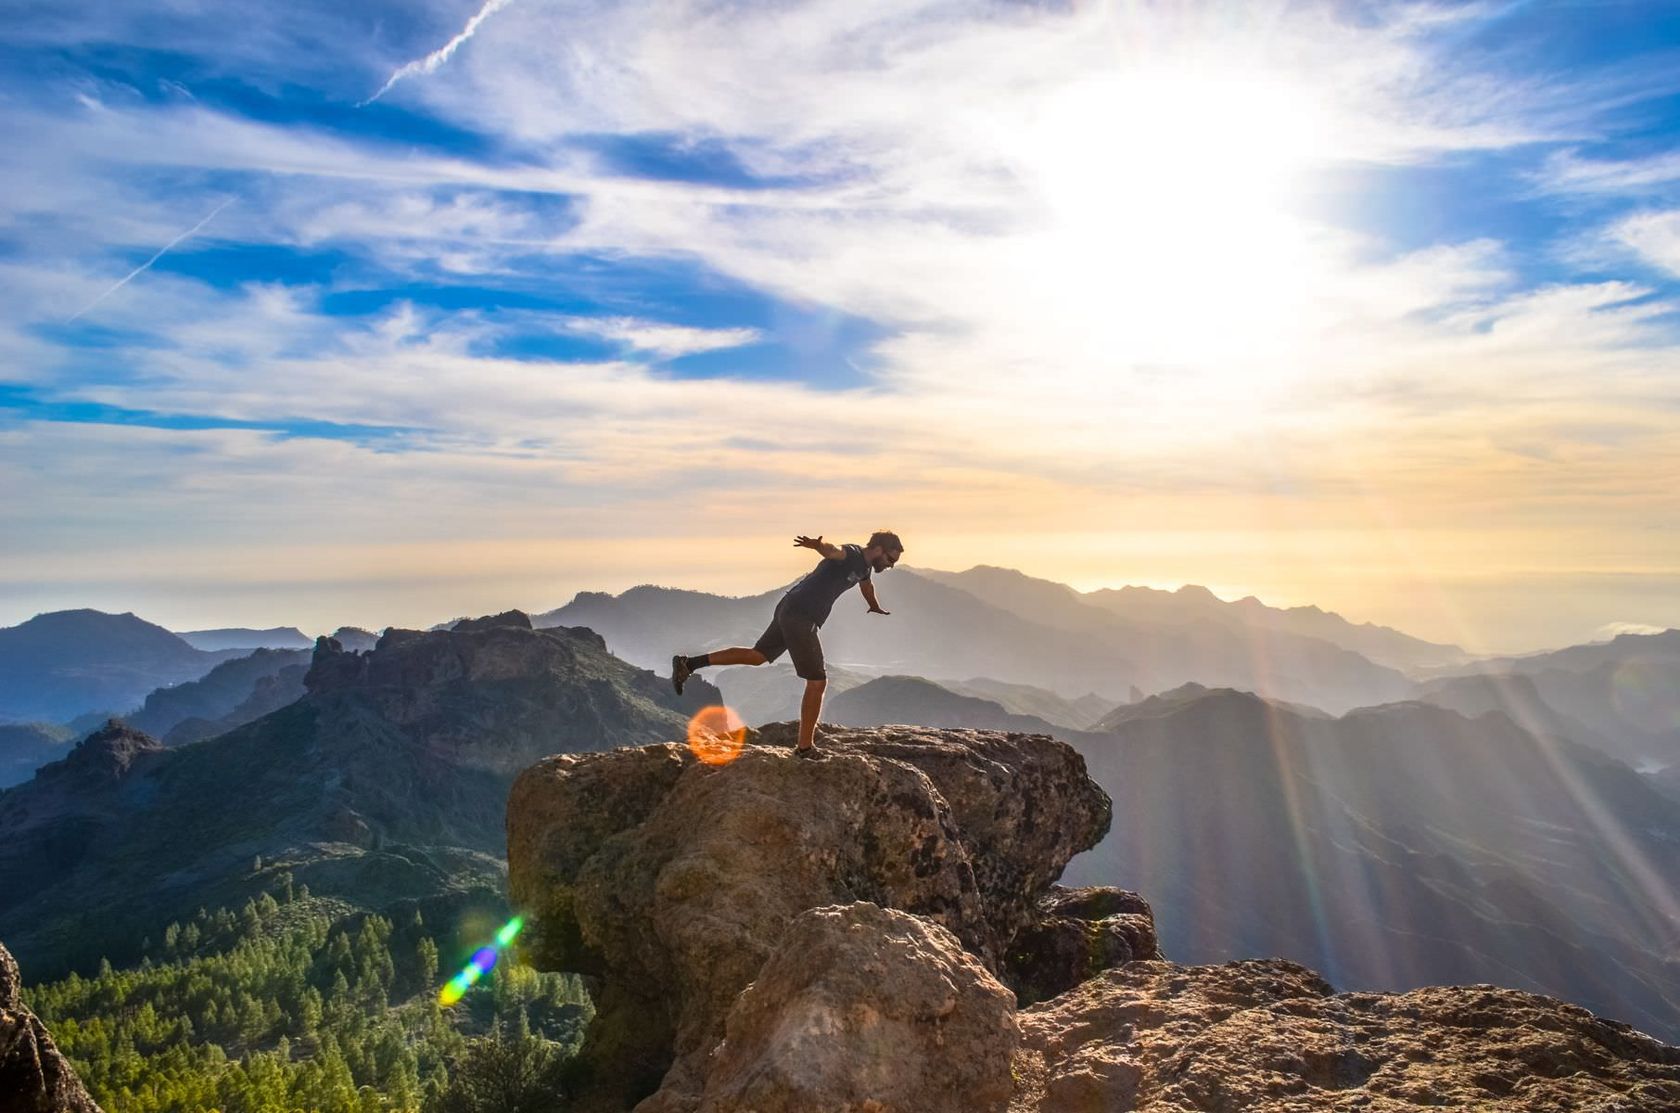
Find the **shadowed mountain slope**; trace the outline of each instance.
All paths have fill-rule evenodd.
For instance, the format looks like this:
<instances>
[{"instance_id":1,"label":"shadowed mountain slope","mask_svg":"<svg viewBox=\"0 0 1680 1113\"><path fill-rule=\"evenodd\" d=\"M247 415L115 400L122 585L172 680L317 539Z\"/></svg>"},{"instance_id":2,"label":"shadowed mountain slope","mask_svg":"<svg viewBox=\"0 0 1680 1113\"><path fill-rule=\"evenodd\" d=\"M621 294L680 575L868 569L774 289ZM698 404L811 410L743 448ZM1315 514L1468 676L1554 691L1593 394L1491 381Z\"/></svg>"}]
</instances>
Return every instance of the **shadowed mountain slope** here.
<instances>
[{"instance_id":1,"label":"shadowed mountain slope","mask_svg":"<svg viewBox=\"0 0 1680 1113\"><path fill-rule=\"evenodd\" d=\"M612 657L589 630L534 630L516 613L437 633L391 630L370 654L348 654L324 639L314 656L305 698L221 737L167 751L148 737L118 724L87 739L66 759L0 796L0 936L44 978L107 953L115 961L134 955L142 936L200 907L236 906L270 880L252 868L259 855L267 872L285 868L316 893L368 908L472 886L499 885L505 794L515 772L543 753L624 745L682 734L686 721L667 682Z\"/></svg>"},{"instance_id":2,"label":"shadowed mountain slope","mask_svg":"<svg viewBox=\"0 0 1680 1113\"><path fill-rule=\"evenodd\" d=\"M128 724L163 740L167 745L179 745L219 734L254 720L302 697L311 655L309 650L258 649L248 655L221 663L202 678L152 692L139 710L122 717Z\"/></svg>"},{"instance_id":3,"label":"shadowed mountain slope","mask_svg":"<svg viewBox=\"0 0 1680 1113\"><path fill-rule=\"evenodd\" d=\"M1680 942L1680 808L1628 768L1583 747L1530 734L1497 712L1472 719L1422 703L1365 708L1334 720L1306 718L1246 693L1223 690L1184 700L1164 713L1119 723L1110 735L1076 737L1094 778L1115 798L1115 826L1103 844L1068 867L1071 884L1121 877L1150 895L1160 917L1164 949L1192 961L1219 961L1261 953L1309 963L1339 984L1392 990L1443 982L1496 982L1564 997L1673 1039L1680 1031L1680 971L1671 960Z\"/></svg>"}]
</instances>

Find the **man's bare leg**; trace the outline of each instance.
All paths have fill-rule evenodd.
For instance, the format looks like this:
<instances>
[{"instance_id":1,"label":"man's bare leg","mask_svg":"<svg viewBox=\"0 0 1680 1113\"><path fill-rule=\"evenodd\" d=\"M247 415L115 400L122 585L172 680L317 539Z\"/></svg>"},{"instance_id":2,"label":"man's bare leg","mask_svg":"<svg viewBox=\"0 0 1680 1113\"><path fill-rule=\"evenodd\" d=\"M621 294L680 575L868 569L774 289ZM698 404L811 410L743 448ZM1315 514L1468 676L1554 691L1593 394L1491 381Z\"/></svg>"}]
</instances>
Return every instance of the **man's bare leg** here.
<instances>
[{"instance_id":1,"label":"man's bare leg","mask_svg":"<svg viewBox=\"0 0 1680 1113\"><path fill-rule=\"evenodd\" d=\"M810 749L814 744L814 732L821 710L827 680L807 680L801 706L801 715L797 748L802 751Z\"/></svg>"},{"instance_id":2,"label":"man's bare leg","mask_svg":"<svg viewBox=\"0 0 1680 1113\"><path fill-rule=\"evenodd\" d=\"M706 656L708 663L713 666L734 665L761 665L766 663L766 657L756 649L752 648L733 647L709 652Z\"/></svg>"},{"instance_id":3,"label":"man's bare leg","mask_svg":"<svg viewBox=\"0 0 1680 1113\"><path fill-rule=\"evenodd\" d=\"M760 665L767 662L766 656L755 648L731 647L695 657L687 657L681 654L675 655L672 660L672 682L677 695L682 695L685 682L697 669L711 665Z\"/></svg>"}]
</instances>

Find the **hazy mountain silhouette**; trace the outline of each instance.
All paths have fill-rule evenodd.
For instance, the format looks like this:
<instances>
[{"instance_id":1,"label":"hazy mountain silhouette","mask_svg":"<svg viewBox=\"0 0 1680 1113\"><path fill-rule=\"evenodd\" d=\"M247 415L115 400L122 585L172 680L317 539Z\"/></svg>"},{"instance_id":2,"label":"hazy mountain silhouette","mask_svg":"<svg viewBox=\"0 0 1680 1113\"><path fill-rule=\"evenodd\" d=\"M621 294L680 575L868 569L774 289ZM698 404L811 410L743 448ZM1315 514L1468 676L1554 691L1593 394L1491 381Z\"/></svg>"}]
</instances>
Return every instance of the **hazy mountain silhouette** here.
<instances>
[{"instance_id":1,"label":"hazy mountain silhouette","mask_svg":"<svg viewBox=\"0 0 1680 1113\"><path fill-rule=\"evenodd\" d=\"M133 958L143 936L200 907L235 906L273 880L252 868L259 855L267 872L285 868L315 893L366 908L473 886L500 886L505 795L515 773L542 755L680 738L688 718L667 681L614 659L588 630L531 630L521 616L483 620L448 633L389 630L371 654L317 651L302 700L224 735L172 750L120 723L87 739L71 755L0 795L0 937L44 979L71 963ZM717 691L698 679L692 695L716 703Z\"/></svg>"},{"instance_id":2,"label":"hazy mountain silhouette","mask_svg":"<svg viewBox=\"0 0 1680 1113\"><path fill-rule=\"evenodd\" d=\"M928 726L1002 730L1049 734L1059 729L1039 717L1012 713L994 701L957 693L918 676L882 676L847 690L825 704L823 721L847 726L870 727L891 724L912 724Z\"/></svg>"},{"instance_id":3,"label":"hazy mountain silhouette","mask_svg":"<svg viewBox=\"0 0 1680 1113\"><path fill-rule=\"evenodd\" d=\"M263 630L232 628L178 632L178 636L196 648L209 651L229 649L242 649L248 651L258 649L309 649L314 640L294 627L276 627Z\"/></svg>"},{"instance_id":4,"label":"hazy mountain silhouette","mask_svg":"<svg viewBox=\"0 0 1680 1113\"><path fill-rule=\"evenodd\" d=\"M1271 608L1250 595L1232 603L1220 599L1205 587L1190 584L1173 591L1134 586L1081 593L1064 584L1031 577L1015 570L981 565L959 573L915 569L917 573L960 588L998 606L1022 614L1044 613L1047 620L1077 628L1089 621L1082 608L1090 607L1137 625L1182 625L1210 622L1254 642L1265 642L1267 635L1288 635L1320 640L1361 655L1374 662L1403 671L1426 667L1454 665L1471 657L1457 646L1436 644L1373 623L1355 624L1315 606Z\"/></svg>"},{"instance_id":5,"label":"hazy mountain silhouette","mask_svg":"<svg viewBox=\"0 0 1680 1113\"><path fill-rule=\"evenodd\" d=\"M1419 698L1447 705L1498 708L1530 728L1553 730L1640 767L1653 768L1680 761L1680 629L1653 635L1624 634L1608 642L1583 645L1523 657L1491 659L1422 685Z\"/></svg>"},{"instance_id":6,"label":"hazy mountain silhouette","mask_svg":"<svg viewBox=\"0 0 1680 1113\"><path fill-rule=\"evenodd\" d=\"M1190 682L1168 691L1155 694L1133 703L1121 705L1111 710L1090 728L1091 732L1112 732L1133 721L1170 715L1216 691L1221 695L1230 694L1249 696L1254 694L1226 688L1216 690L1194 682ZM1334 717L1321 710L1305 705L1265 699L1264 704L1310 719L1328 719Z\"/></svg>"},{"instance_id":7,"label":"hazy mountain silhouette","mask_svg":"<svg viewBox=\"0 0 1680 1113\"><path fill-rule=\"evenodd\" d=\"M822 632L827 660L843 668L878 674L910 674L938 680L978 677L1042 688L1072 699L1094 693L1115 702L1128 698L1134 686L1157 692L1191 680L1259 690L1268 695L1338 710L1406 697L1413 687L1406 677L1327 641L1291 634L1269 634L1262 645L1234 637L1228 627L1205 620L1180 625L1128 623L1080 600L1069 588L1009 573L1010 581L1048 602L1030 607L1011 597L1011 610L918 571L898 570L878 577L881 597L891 617L867 615L860 601L843 598ZM617 596L583 592L570 604L536 618L536 623L584 624L602 633L614 652L635 663L664 672L673 653L752 644L767 621L779 592L736 599L658 587L638 587Z\"/></svg>"},{"instance_id":8,"label":"hazy mountain silhouette","mask_svg":"<svg viewBox=\"0 0 1680 1113\"><path fill-rule=\"evenodd\" d=\"M155 688L196 679L224 660L244 654L242 650L201 651L169 631L130 614L115 615L84 609L43 614L16 626L0 629L0 719L66 721L89 712L122 711L135 707Z\"/></svg>"},{"instance_id":9,"label":"hazy mountain silhouette","mask_svg":"<svg viewBox=\"0 0 1680 1113\"><path fill-rule=\"evenodd\" d=\"M749 726L798 718L805 684L784 659L780 662L761 666L736 666L707 669L702 675L718 687L726 704ZM829 664L827 694L828 700L871 679L870 675Z\"/></svg>"},{"instance_id":10,"label":"hazy mountain silhouette","mask_svg":"<svg viewBox=\"0 0 1680 1113\"><path fill-rule=\"evenodd\" d=\"M1674 893L1680 890L1680 805L1626 767L1582 746L1532 735L1498 712L1471 718L1423 703L1400 703L1354 711L1338 719L1310 719L1247 693L1217 689L1161 705L1164 714L1134 715L1106 735L1070 737L1114 802L1114 827L1100 846L1069 865L1064 884L1134 884L1154 905L1165 951L1181 962L1216 962L1251 954L1275 954L1313 965L1340 987L1398 989L1438 983L1498 982L1562 996L1673 1039L1680 1031L1680 972L1672 961L1680 936Z\"/></svg>"},{"instance_id":11,"label":"hazy mountain silhouette","mask_svg":"<svg viewBox=\"0 0 1680 1113\"><path fill-rule=\"evenodd\" d=\"M1087 729L1116 706L1115 701L1090 693L1074 698L1069 698L1043 688L1022 684L1015 684L984 677L974 677L962 681L940 680L940 686L955 692L993 701L1011 713L1035 716L1059 727L1077 730Z\"/></svg>"}]
</instances>

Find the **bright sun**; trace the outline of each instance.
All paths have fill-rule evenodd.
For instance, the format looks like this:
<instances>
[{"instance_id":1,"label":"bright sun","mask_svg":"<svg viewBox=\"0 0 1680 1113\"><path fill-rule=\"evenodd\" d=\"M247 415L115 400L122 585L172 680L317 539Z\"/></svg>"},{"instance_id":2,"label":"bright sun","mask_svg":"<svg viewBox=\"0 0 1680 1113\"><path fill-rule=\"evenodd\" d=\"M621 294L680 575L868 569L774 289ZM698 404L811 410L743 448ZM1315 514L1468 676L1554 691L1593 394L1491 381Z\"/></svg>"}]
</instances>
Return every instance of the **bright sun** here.
<instances>
[{"instance_id":1,"label":"bright sun","mask_svg":"<svg viewBox=\"0 0 1680 1113\"><path fill-rule=\"evenodd\" d=\"M1094 349L1142 363L1203 364L1253 356L1256 348L1286 346L1312 294L1316 272L1313 238L1294 195L1314 164L1326 153L1324 113L1305 92L1275 77L1197 72L1179 68L1131 71L1082 80L1063 88L1043 105L1032 127L1026 161L1043 208L1043 232L1032 241L1050 312L1084 335Z\"/></svg>"}]
</instances>

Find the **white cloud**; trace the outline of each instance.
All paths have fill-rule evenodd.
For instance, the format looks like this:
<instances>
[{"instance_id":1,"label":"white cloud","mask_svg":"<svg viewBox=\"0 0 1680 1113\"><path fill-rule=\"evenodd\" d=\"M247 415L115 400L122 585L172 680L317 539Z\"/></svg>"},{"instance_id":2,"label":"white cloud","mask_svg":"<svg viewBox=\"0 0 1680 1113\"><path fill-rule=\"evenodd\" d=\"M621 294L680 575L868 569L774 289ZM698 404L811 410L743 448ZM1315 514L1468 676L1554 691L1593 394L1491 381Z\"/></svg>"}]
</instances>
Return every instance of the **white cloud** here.
<instances>
[{"instance_id":1,"label":"white cloud","mask_svg":"<svg viewBox=\"0 0 1680 1113\"><path fill-rule=\"evenodd\" d=\"M612 317L608 318L570 318L565 325L568 331L595 336L625 344L638 351L647 352L665 359L751 345L764 340L762 332L755 328L705 328L671 325L637 318Z\"/></svg>"},{"instance_id":2,"label":"white cloud","mask_svg":"<svg viewBox=\"0 0 1680 1113\"><path fill-rule=\"evenodd\" d=\"M1620 220L1611 228L1610 235L1616 242L1630 249L1646 262L1671 274L1680 276L1680 209L1667 211L1636 213Z\"/></svg>"},{"instance_id":3,"label":"white cloud","mask_svg":"<svg viewBox=\"0 0 1680 1113\"><path fill-rule=\"evenodd\" d=\"M1664 633L1669 628L1636 622L1613 622L1602 626L1593 632L1591 641L1609 641L1623 635L1655 635Z\"/></svg>"}]
</instances>

